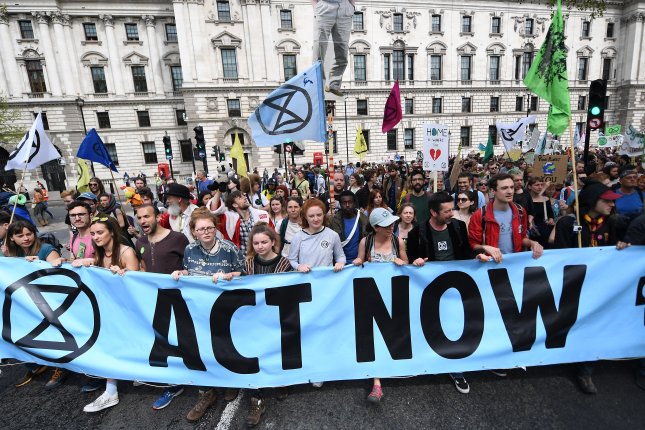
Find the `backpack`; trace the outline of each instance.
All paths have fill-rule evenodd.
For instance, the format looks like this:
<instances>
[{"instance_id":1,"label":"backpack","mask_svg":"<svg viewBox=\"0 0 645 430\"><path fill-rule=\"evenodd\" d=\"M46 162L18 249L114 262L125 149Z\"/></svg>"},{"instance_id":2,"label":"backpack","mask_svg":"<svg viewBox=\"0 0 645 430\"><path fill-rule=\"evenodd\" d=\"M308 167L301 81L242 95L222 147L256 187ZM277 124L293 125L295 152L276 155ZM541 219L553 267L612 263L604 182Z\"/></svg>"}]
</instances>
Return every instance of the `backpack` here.
<instances>
[{"instance_id":1,"label":"backpack","mask_svg":"<svg viewBox=\"0 0 645 430\"><path fill-rule=\"evenodd\" d=\"M40 241L44 243L47 243L51 245L57 250L60 255L62 255L61 251L62 251L63 246L53 233L49 232L40 232L37 236Z\"/></svg>"},{"instance_id":2,"label":"backpack","mask_svg":"<svg viewBox=\"0 0 645 430\"><path fill-rule=\"evenodd\" d=\"M365 252L363 260L365 262L369 262L369 256L374 244L374 233L370 233L365 237L366 241L365 248ZM392 249L395 254L397 258L400 258L400 252L398 240L397 236L392 235Z\"/></svg>"},{"instance_id":3,"label":"backpack","mask_svg":"<svg viewBox=\"0 0 645 430\"><path fill-rule=\"evenodd\" d=\"M482 215L482 244L485 244L486 226L486 222L485 218L486 212L486 206L481 207ZM513 202L510 202L510 206L511 205L517 208L519 221L520 221L520 226L523 226L524 212L524 208L520 205L517 204Z\"/></svg>"}]
</instances>

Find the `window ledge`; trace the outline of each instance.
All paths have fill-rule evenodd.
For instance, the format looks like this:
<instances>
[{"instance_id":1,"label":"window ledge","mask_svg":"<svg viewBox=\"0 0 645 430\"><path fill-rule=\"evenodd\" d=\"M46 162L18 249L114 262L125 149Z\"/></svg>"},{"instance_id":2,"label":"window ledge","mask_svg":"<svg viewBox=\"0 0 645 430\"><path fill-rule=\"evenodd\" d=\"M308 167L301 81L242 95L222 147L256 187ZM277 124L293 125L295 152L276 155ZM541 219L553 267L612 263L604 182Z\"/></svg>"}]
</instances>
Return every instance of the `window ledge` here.
<instances>
[{"instance_id":1,"label":"window ledge","mask_svg":"<svg viewBox=\"0 0 645 430\"><path fill-rule=\"evenodd\" d=\"M353 29L352 28L351 33L356 33L367 34L367 30L365 29Z\"/></svg>"},{"instance_id":2,"label":"window ledge","mask_svg":"<svg viewBox=\"0 0 645 430\"><path fill-rule=\"evenodd\" d=\"M606 37L605 36L604 41L616 41L616 37Z\"/></svg>"},{"instance_id":3,"label":"window ledge","mask_svg":"<svg viewBox=\"0 0 645 430\"><path fill-rule=\"evenodd\" d=\"M31 39L17 39L17 42L20 43L38 43L39 41L40 40L33 38L29 38Z\"/></svg>"},{"instance_id":4,"label":"window ledge","mask_svg":"<svg viewBox=\"0 0 645 430\"><path fill-rule=\"evenodd\" d=\"M82 40L81 43L81 45L85 46L86 45L95 45L102 46L102 41L98 40Z\"/></svg>"},{"instance_id":5,"label":"window ledge","mask_svg":"<svg viewBox=\"0 0 645 430\"><path fill-rule=\"evenodd\" d=\"M296 31L297 30L293 27L289 28L278 27L278 32L290 32L295 33Z\"/></svg>"},{"instance_id":6,"label":"window ledge","mask_svg":"<svg viewBox=\"0 0 645 430\"><path fill-rule=\"evenodd\" d=\"M504 33L489 33L489 37L503 37Z\"/></svg>"},{"instance_id":7,"label":"window ledge","mask_svg":"<svg viewBox=\"0 0 645 430\"><path fill-rule=\"evenodd\" d=\"M493 85L501 85L501 81L499 80L490 80L490 84Z\"/></svg>"},{"instance_id":8,"label":"window ledge","mask_svg":"<svg viewBox=\"0 0 645 430\"><path fill-rule=\"evenodd\" d=\"M460 36L474 36L474 32L470 31L472 32L460 32Z\"/></svg>"},{"instance_id":9,"label":"window ledge","mask_svg":"<svg viewBox=\"0 0 645 430\"><path fill-rule=\"evenodd\" d=\"M592 37L591 36L580 36L580 40L590 40L588 41L592 40Z\"/></svg>"},{"instance_id":10,"label":"window ledge","mask_svg":"<svg viewBox=\"0 0 645 430\"><path fill-rule=\"evenodd\" d=\"M143 46L143 41L139 40L124 40L123 42L124 46L131 45L138 45Z\"/></svg>"},{"instance_id":11,"label":"window ledge","mask_svg":"<svg viewBox=\"0 0 645 430\"><path fill-rule=\"evenodd\" d=\"M172 41L164 40L163 42L164 46L167 46L171 44L178 44L178 41Z\"/></svg>"},{"instance_id":12,"label":"window ledge","mask_svg":"<svg viewBox=\"0 0 645 430\"><path fill-rule=\"evenodd\" d=\"M444 35L444 31L431 31L430 30L429 35L435 35L442 36Z\"/></svg>"}]
</instances>

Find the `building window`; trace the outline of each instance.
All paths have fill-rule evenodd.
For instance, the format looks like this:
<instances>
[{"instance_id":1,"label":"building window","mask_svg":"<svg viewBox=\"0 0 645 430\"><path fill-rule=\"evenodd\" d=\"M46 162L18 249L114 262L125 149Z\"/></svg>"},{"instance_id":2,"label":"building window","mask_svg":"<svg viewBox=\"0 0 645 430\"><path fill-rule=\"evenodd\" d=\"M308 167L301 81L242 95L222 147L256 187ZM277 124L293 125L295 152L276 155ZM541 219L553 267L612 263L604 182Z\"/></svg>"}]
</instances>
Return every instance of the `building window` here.
<instances>
[{"instance_id":1,"label":"building window","mask_svg":"<svg viewBox=\"0 0 645 430\"><path fill-rule=\"evenodd\" d=\"M87 41L97 41L98 39L96 27L97 26L93 23L84 23L83 25L85 37L86 42Z\"/></svg>"},{"instance_id":2,"label":"building window","mask_svg":"<svg viewBox=\"0 0 645 430\"><path fill-rule=\"evenodd\" d=\"M94 93L101 94L107 93L107 87L105 73L103 67L90 67L94 90Z\"/></svg>"},{"instance_id":3,"label":"building window","mask_svg":"<svg viewBox=\"0 0 645 430\"><path fill-rule=\"evenodd\" d=\"M352 25L353 30L357 30L360 31L364 30L364 17L362 12L355 12L353 16Z\"/></svg>"},{"instance_id":4,"label":"building window","mask_svg":"<svg viewBox=\"0 0 645 430\"><path fill-rule=\"evenodd\" d=\"M610 96L605 96L605 102L604 109L609 110L610 106Z\"/></svg>"},{"instance_id":5,"label":"building window","mask_svg":"<svg viewBox=\"0 0 645 430\"><path fill-rule=\"evenodd\" d=\"M384 54L383 57L383 77L385 81L390 81L391 77L390 60L390 54Z\"/></svg>"},{"instance_id":6,"label":"building window","mask_svg":"<svg viewBox=\"0 0 645 430\"><path fill-rule=\"evenodd\" d=\"M524 97L522 96L516 96L516 100L515 111L520 112L524 110Z\"/></svg>"},{"instance_id":7,"label":"building window","mask_svg":"<svg viewBox=\"0 0 645 430\"><path fill-rule=\"evenodd\" d=\"M148 111L137 111L137 115L138 123L140 127L150 127L151 125L149 113Z\"/></svg>"},{"instance_id":8,"label":"building window","mask_svg":"<svg viewBox=\"0 0 645 430\"><path fill-rule=\"evenodd\" d=\"M26 68L31 91L33 93L43 93L47 91L45 81L43 69L42 65L40 60L29 60L25 62Z\"/></svg>"},{"instance_id":9,"label":"building window","mask_svg":"<svg viewBox=\"0 0 645 430\"><path fill-rule=\"evenodd\" d=\"M615 25L613 22L609 22L608 24L607 22L606 34L606 38L614 38L614 31Z\"/></svg>"},{"instance_id":10,"label":"building window","mask_svg":"<svg viewBox=\"0 0 645 430\"><path fill-rule=\"evenodd\" d=\"M584 133L584 122L576 122L576 124L575 126L581 138Z\"/></svg>"},{"instance_id":11,"label":"building window","mask_svg":"<svg viewBox=\"0 0 645 430\"><path fill-rule=\"evenodd\" d=\"M165 24L166 37L166 41L169 42L176 42L178 41L177 36L177 32L176 25L174 24Z\"/></svg>"},{"instance_id":12,"label":"building window","mask_svg":"<svg viewBox=\"0 0 645 430\"><path fill-rule=\"evenodd\" d=\"M230 6L229 2L227 1L217 1L217 8L218 20L221 21L231 21Z\"/></svg>"},{"instance_id":13,"label":"building window","mask_svg":"<svg viewBox=\"0 0 645 430\"><path fill-rule=\"evenodd\" d=\"M176 112L176 117L177 125L180 126L185 126L187 125L186 118L186 113L185 109L178 109L174 112Z\"/></svg>"},{"instance_id":14,"label":"building window","mask_svg":"<svg viewBox=\"0 0 645 430\"><path fill-rule=\"evenodd\" d=\"M397 150L397 129L393 129L387 132L387 150Z\"/></svg>"},{"instance_id":15,"label":"building window","mask_svg":"<svg viewBox=\"0 0 645 430\"><path fill-rule=\"evenodd\" d=\"M231 117L241 117L241 109L240 100L238 99L228 99L227 102L228 116Z\"/></svg>"},{"instance_id":16,"label":"building window","mask_svg":"<svg viewBox=\"0 0 645 430\"><path fill-rule=\"evenodd\" d=\"M433 15L432 14L431 23L431 31L434 33L440 33L441 31L441 15L435 15L437 14Z\"/></svg>"},{"instance_id":17,"label":"building window","mask_svg":"<svg viewBox=\"0 0 645 430\"><path fill-rule=\"evenodd\" d=\"M396 32L403 32L403 14L399 13L395 13L394 15L393 13L393 31Z\"/></svg>"},{"instance_id":18,"label":"building window","mask_svg":"<svg viewBox=\"0 0 645 430\"><path fill-rule=\"evenodd\" d=\"M171 66L170 68L172 81L173 91L180 91L182 87L183 83L183 78L182 67L180 66Z\"/></svg>"},{"instance_id":19,"label":"building window","mask_svg":"<svg viewBox=\"0 0 645 430\"><path fill-rule=\"evenodd\" d=\"M21 20L19 21L18 21L21 37L23 39L34 39L34 33L33 31L32 22L28 20Z\"/></svg>"},{"instance_id":20,"label":"building window","mask_svg":"<svg viewBox=\"0 0 645 430\"><path fill-rule=\"evenodd\" d=\"M464 81L470 81L471 79L471 56L461 56L461 80Z\"/></svg>"},{"instance_id":21,"label":"building window","mask_svg":"<svg viewBox=\"0 0 645 430\"><path fill-rule=\"evenodd\" d=\"M432 113L442 113L442 98L438 97L434 97L432 100Z\"/></svg>"},{"instance_id":22,"label":"building window","mask_svg":"<svg viewBox=\"0 0 645 430\"><path fill-rule=\"evenodd\" d=\"M414 54L407 54L407 78L410 82L414 80Z\"/></svg>"},{"instance_id":23,"label":"building window","mask_svg":"<svg viewBox=\"0 0 645 430\"><path fill-rule=\"evenodd\" d=\"M144 158L145 164L157 164L157 157L156 150L154 142L141 142Z\"/></svg>"},{"instance_id":24,"label":"building window","mask_svg":"<svg viewBox=\"0 0 645 430\"><path fill-rule=\"evenodd\" d=\"M431 55L430 60L430 78L434 81L438 81L442 80L442 55Z\"/></svg>"},{"instance_id":25,"label":"building window","mask_svg":"<svg viewBox=\"0 0 645 430\"><path fill-rule=\"evenodd\" d=\"M283 9L281 10L280 11L280 16L281 28L284 29L293 29L292 14L291 10Z\"/></svg>"},{"instance_id":26,"label":"building window","mask_svg":"<svg viewBox=\"0 0 645 430\"><path fill-rule=\"evenodd\" d=\"M412 128L405 128L404 131L404 148L405 150L414 149L414 129Z\"/></svg>"},{"instance_id":27,"label":"building window","mask_svg":"<svg viewBox=\"0 0 645 430\"><path fill-rule=\"evenodd\" d=\"M223 67L224 78L238 78L237 63L236 56L236 52L234 48L222 48L221 51Z\"/></svg>"},{"instance_id":28,"label":"building window","mask_svg":"<svg viewBox=\"0 0 645 430\"><path fill-rule=\"evenodd\" d=\"M462 33L471 33L472 31L472 17L470 16L463 16L462 19Z\"/></svg>"},{"instance_id":29,"label":"building window","mask_svg":"<svg viewBox=\"0 0 645 430\"><path fill-rule=\"evenodd\" d=\"M498 145L498 133L496 125L489 125L488 130L488 135L491 138L493 145Z\"/></svg>"},{"instance_id":30,"label":"building window","mask_svg":"<svg viewBox=\"0 0 645 430\"><path fill-rule=\"evenodd\" d=\"M138 28L136 23L126 23L125 25L126 39L129 41L138 41L139 37Z\"/></svg>"},{"instance_id":31,"label":"building window","mask_svg":"<svg viewBox=\"0 0 645 430\"><path fill-rule=\"evenodd\" d=\"M405 67L405 56L403 50L394 50L392 54L393 56L393 79L401 81L405 79L405 73L404 75Z\"/></svg>"},{"instance_id":32,"label":"building window","mask_svg":"<svg viewBox=\"0 0 645 430\"><path fill-rule=\"evenodd\" d=\"M531 96L530 103L530 110L533 111L538 111L539 107L539 100L537 96Z\"/></svg>"},{"instance_id":33,"label":"building window","mask_svg":"<svg viewBox=\"0 0 645 430\"><path fill-rule=\"evenodd\" d=\"M590 36L590 27L591 25L590 21L583 21L582 26L582 37L585 38L589 38Z\"/></svg>"},{"instance_id":34,"label":"building window","mask_svg":"<svg viewBox=\"0 0 645 430\"><path fill-rule=\"evenodd\" d=\"M585 110L586 108L586 96L581 95L578 99L578 103L577 110Z\"/></svg>"},{"instance_id":35,"label":"building window","mask_svg":"<svg viewBox=\"0 0 645 430\"><path fill-rule=\"evenodd\" d=\"M357 115L368 115L368 101L365 99L358 99L357 102Z\"/></svg>"},{"instance_id":36,"label":"building window","mask_svg":"<svg viewBox=\"0 0 645 430\"><path fill-rule=\"evenodd\" d=\"M111 128L110 118L109 116L109 112L96 112L98 125L98 128Z\"/></svg>"},{"instance_id":37,"label":"building window","mask_svg":"<svg viewBox=\"0 0 645 430\"><path fill-rule=\"evenodd\" d=\"M578 70L578 75L577 73L578 80L583 81L587 80L588 74L588 60L590 60L586 57L581 57L580 59L579 57Z\"/></svg>"},{"instance_id":38,"label":"building window","mask_svg":"<svg viewBox=\"0 0 645 430\"><path fill-rule=\"evenodd\" d=\"M525 34L528 35L533 35L534 31L534 20L530 18L527 18L525 21Z\"/></svg>"},{"instance_id":39,"label":"building window","mask_svg":"<svg viewBox=\"0 0 645 430\"><path fill-rule=\"evenodd\" d=\"M602 79L609 80L611 79L612 59L610 58L604 58L603 60Z\"/></svg>"},{"instance_id":40,"label":"building window","mask_svg":"<svg viewBox=\"0 0 645 430\"><path fill-rule=\"evenodd\" d=\"M355 81L366 81L366 59L365 55L354 55L354 77Z\"/></svg>"},{"instance_id":41,"label":"building window","mask_svg":"<svg viewBox=\"0 0 645 430\"><path fill-rule=\"evenodd\" d=\"M145 72L145 66L132 66L131 68L134 85L134 89L135 93L144 93L148 92Z\"/></svg>"},{"instance_id":42,"label":"building window","mask_svg":"<svg viewBox=\"0 0 645 430\"><path fill-rule=\"evenodd\" d=\"M180 149L182 162L191 162L193 159L193 148L192 143L190 139L186 140L179 140Z\"/></svg>"},{"instance_id":43,"label":"building window","mask_svg":"<svg viewBox=\"0 0 645 430\"><path fill-rule=\"evenodd\" d=\"M501 32L501 18L499 17L492 17L491 20L491 33L494 34L500 34Z\"/></svg>"},{"instance_id":44,"label":"building window","mask_svg":"<svg viewBox=\"0 0 645 430\"><path fill-rule=\"evenodd\" d=\"M105 146L108 153L111 159L116 166L120 165L119 164L118 155L115 143L105 143Z\"/></svg>"},{"instance_id":45,"label":"building window","mask_svg":"<svg viewBox=\"0 0 645 430\"><path fill-rule=\"evenodd\" d=\"M524 52L522 56L522 73L521 78L524 79L528 73L532 63L534 54L532 53L534 52Z\"/></svg>"},{"instance_id":46,"label":"building window","mask_svg":"<svg viewBox=\"0 0 645 430\"><path fill-rule=\"evenodd\" d=\"M490 71L489 69L490 76L490 80L493 81L498 81L500 78L500 57L498 56L490 56Z\"/></svg>"},{"instance_id":47,"label":"building window","mask_svg":"<svg viewBox=\"0 0 645 430\"><path fill-rule=\"evenodd\" d=\"M499 112L499 97L495 96L494 96L490 98L490 112Z\"/></svg>"},{"instance_id":48,"label":"building window","mask_svg":"<svg viewBox=\"0 0 645 430\"><path fill-rule=\"evenodd\" d=\"M414 99L410 98L405 98L404 105L404 109L405 109L404 113L407 114L414 114Z\"/></svg>"},{"instance_id":49,"label":"building window","mask_svg":"<svg viewBox=\"0 0 645 430\"><path fill-rule=\"evenodd\" d=\"M284 54L283 57L283 65L285 81L287 81L297 75L296 55L290 54Z\"/></svg>"},{"instance_id":50,"label":"building window","mask_svg":"<svg viewBox=\"0 0 645 430\"><path fill-rule=\"evenodd\" d=\"M369 140L370 135L370 131L368 130L362 130L363 136L365 139L366 145L369 152L370 146L370 138Z\"/></svg>"},{"instance_id":51,"label":"building window","mask_svg":"<svg viewBox=\"0 0 645 430\"><path fill-rule=\"evenodd\" d=\"M471 144L471 127L469 126L462 126L460 129L460 143L462 147L469 147Z\"/></svg>"},{"instance_id":52,"label":"building window","mask_svg":"<svg viewBox=\"0 0 645 430\"><path fill-rule=\"evenodd\" d=\"M49 130L48 118L47 117L47 112L43 111L39 112L41 114L41 118L43 125L43 129L45 130ZM33 115L35 120L37 118L38 114L38 112L34 112Z\"/></svg>"},{"instance_id":53,"label":"building window","mask_svg":"<svg viewBox=\"0 0 645 430\"><path fill-rule=\"evenodd\" d=\"M461 102L461 111L465 113L468 113L472 111L472 109L471 105L472 101L471 97L462 97Z\"/></svg>"},{"instance_id":54,"label":"building window","mask_svg":"<svg viewBox=\"0 0 645 430\"><path fill-rule=\"evenodd\" d=\"M333 131L333 153L337 155L338 151L337 131ZM329 154L328 142L325 142L325 154Z\"/></svg>"}]
</instances>

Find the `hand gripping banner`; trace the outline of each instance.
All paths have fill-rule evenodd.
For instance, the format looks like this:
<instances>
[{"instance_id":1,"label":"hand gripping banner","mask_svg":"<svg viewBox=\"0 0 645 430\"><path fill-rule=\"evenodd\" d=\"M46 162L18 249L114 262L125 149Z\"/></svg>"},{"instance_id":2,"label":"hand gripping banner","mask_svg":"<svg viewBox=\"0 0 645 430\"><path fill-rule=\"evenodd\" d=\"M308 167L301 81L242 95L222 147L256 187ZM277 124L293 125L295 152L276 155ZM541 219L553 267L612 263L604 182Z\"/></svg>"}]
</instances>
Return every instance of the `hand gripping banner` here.
<instances>
[{"instance_id":1,"label":"hand gripping banner","mask_svg":"<svg viewBox=\"0 0 645 430\"><path fill-rule=\"evenodd\" d=\"M183 277L178 283L166 275L129 272L122 277L99 268L53 268L45 262L30 263L18 258L0 258L0 286L3 290L1 356L63 367L78 372L126 380L232 387L270 387L318 381L431 374L645 356L645 247L632 247L622 251L606 248L548 251L537 261L527 253L505 255L502 264L463 261L430 263L421 268L381 263L346 268L338 274L328 269L316 269L310 274L295 273L246 277L214 285L207 277Z\"/></svg>"}]
</instances>

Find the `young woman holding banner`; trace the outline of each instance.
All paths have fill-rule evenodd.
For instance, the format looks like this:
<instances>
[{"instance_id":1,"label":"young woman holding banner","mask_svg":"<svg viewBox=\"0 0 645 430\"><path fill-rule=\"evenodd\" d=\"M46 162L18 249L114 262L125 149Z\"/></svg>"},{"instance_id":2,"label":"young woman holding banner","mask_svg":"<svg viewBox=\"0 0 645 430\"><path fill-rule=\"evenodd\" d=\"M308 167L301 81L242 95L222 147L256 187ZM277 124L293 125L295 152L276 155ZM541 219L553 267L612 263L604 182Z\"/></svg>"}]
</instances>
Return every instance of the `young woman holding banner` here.
<instances>
[{"instance_id":1,"label":"young woman holding banner","mask_svg":"<svg viewBox=\"0 0 645 430\"><path fill-rule=\"evenodd\" d=\"M393 235L393 230L395 222L399 220L399 217L391 214L389 210L385 208L377 207L370 214L369 221L374 231L362 239L359 245L358 257L353 262L353 264L359 266L366 262L392 262L398 266L404 265L408 263L408 258L406 252L405 244L401 238ZM373 378L373 388L366 399L372 403L379 403L383 395L380 378Z\"/></svg>"},{"instance_id":2,"label":"young woman holding banner","mask_svg":"<svg viewBox=\"0 0 645 430\"><path fill-rule=\"evenodd\" d=\"M172 274L173 279L178 280L181 276L196 275L204 275L211 276L214 284L221 280L230 281L234 276L239 276L244 272L243 259L237 247L231 242L217 238L217 217L206 208L202 207L194 210L190 216L189 226L191 233L197 239L185 248L183 260L183 270L176 270ZM188 413L186 418L190 422L196 422L203 416L210 406L216 403L217 395L214 387L207 387L205 391L200 391L199 400ZM224 395L225 401L233 401L237 396L240 389L227 388ZM177 386L172 389L180 395L183 387Z\"/></svg>"},{"instance_id":3,"label":"young woman holding banner","mask_svg":"<svg viewBox=\"0 0 645 430\"><path fill-rule=\"evenodd\" d=\"M92 238L95 252L94 258L79 258L72 261L72 266L76 267L87 266L96 266L109 269L115 274L124 275L127 270L140 271L139 260L133 248L123 244L120 227L115 219L105 214L101 214L91 220L90 234ZM106 391L93 402L84 407L84 412L97 412L116 405L119 401L116 379L107 379L106 386ZM83 387L83 391L87 392L98 388L96 384L89 383L87 387Z\"/></svg>"}]
</instances>

